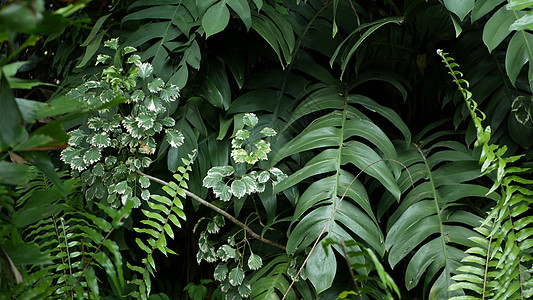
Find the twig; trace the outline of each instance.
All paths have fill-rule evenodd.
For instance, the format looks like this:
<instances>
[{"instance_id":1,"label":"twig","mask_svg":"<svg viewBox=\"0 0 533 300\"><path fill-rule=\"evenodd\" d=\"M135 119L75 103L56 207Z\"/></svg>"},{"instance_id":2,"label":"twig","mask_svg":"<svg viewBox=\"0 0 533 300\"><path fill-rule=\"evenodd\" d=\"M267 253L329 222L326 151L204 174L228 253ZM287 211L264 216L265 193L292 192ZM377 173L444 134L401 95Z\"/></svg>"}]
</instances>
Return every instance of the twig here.
<instances>
[{"instance_id":1,"label":"twig","mask_svg":"<svg viewBox=\"0 0 533 300\"><path fill-rule=\"evenodd\" d=\"M354 284L357 295L360 300L362 300L362 297L358 287L357 281L355 277L354 273L349 260L348 257L343 241L341 239L340 243L345 259L346 262L348 266L349 272Z\"/></svg>"},{"instance_id":2,"label":"twig","mask_svg":"<svg viewBox=\"0 0 533 300\"><path fill-rule=\"evenodd\" d=\"M352 0L349 0L350 5L355 14L357 22L358 27L359 26L361 26L361 23L360 18L355 7L354 8L354 3L353 5Z\"/></svg>"},{"instance_id":3,"label":"twig","mask_svg":"<svg viewBox=\"0 0 533 300\"><path fill-rule=\"evenodd\" d=\"M246 231L249 235L258 240L264 243L280 249L285 251L286 250L285 246L260 236L252 230L245 224L241 222L231 215L213 204L205 200L193 193L185 189L184 190L185 194L190 197L194 200L215 211ZM150 180L151 181L156 182L162 185L168 186L167 182L156 177L148 175L144 173L139 170L135 171L140 175Z\"/></svg>"}]
</instances>

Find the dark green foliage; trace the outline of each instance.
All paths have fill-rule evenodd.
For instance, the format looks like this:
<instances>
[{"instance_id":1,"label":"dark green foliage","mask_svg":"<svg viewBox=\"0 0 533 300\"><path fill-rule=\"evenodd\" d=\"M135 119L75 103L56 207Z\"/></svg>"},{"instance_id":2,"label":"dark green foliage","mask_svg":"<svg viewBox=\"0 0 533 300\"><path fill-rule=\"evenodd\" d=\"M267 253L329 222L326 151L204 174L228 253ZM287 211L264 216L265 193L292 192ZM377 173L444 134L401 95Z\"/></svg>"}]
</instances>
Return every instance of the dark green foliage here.
<instances>
[{"instance_id":1,"label":"dark green foliage","mask_svg":"<svg viewBox=\"0 0 533 300\"><path fill-rule=\"evenodd\" d=\"M401 0L383 1L215 0L59 1L17 0L1 2L0 17L0 129L0 297L106 299L117 298L188 299L319 299L449 299L525 299L531 296L530 151L532 131L531 76L531 1L505 0ZM450 58L444 58L459 89L452 85L435 52L438 47L448 49L463 66L464 78Z\"/></svg>"}]
</instances>

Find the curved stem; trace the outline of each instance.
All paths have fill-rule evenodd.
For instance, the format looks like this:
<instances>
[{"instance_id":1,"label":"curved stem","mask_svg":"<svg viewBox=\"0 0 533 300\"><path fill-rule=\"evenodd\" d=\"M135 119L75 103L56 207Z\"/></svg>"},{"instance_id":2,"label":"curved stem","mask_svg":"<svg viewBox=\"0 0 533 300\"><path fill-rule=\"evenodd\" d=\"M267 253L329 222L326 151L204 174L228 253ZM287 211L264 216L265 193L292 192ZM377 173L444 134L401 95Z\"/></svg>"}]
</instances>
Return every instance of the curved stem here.
<instances>
[{"instance_id":1,"label":"curved stem","mask_svg":"<svg viewBox=\"0 0 533 300\"><path fill-rule=\"evenodd\" d=\"M225 211L221 209L215 205L205 200L193 193L186 189L183 189L186 195L203 205L215 211L246 231L250 236L264 243L280 249L285 251L287 249L282 245L275 242L262 237L249 228L247 225L241 222L237 219ZM154 182L167 186L169 184L163 180L153 176L148 175L144 173L137 169L138 174Z\"/></svg>"}]
</instances>

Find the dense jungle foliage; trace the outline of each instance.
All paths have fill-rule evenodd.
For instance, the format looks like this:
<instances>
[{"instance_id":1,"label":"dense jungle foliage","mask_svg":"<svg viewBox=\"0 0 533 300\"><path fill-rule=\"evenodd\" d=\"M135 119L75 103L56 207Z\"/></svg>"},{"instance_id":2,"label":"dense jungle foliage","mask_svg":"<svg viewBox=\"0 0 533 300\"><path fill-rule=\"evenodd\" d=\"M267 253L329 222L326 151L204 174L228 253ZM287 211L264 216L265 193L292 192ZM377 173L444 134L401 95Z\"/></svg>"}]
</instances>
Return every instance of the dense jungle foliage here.
<instances>
[{"instance_id":1,"label":"dense jungle foliage","mask_svg":"<svg viewBox=\"0 0 533 300\"><path fill-rule=\"evenodd\" d=\"M532 258L533 240L532 187L533 147L533 0L0 0L0 299L529 299L533 298Z\"/></svg>"}]
</instances>

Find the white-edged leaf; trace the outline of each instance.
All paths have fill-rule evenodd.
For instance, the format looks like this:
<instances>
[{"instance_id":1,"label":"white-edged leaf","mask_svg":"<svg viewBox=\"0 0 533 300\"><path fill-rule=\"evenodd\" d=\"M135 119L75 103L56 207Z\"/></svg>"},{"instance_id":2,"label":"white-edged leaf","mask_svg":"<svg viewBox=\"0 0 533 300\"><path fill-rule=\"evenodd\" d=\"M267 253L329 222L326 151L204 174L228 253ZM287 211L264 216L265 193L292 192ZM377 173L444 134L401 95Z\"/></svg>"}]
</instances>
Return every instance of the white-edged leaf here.
<instances>
[{"instance_id":1,"label":"white-edged leaf","mask_svg":"<svg viewBox=\"0 0 533 300\"><path fill-rule=\"evenodd\" d=\"M133 65L140 66L141 64L141 57L139 55L135 54L133 55L132 55L127 59L126 63L135 64ZM148 67L145 67L145 71L146 69Z\"/></svg>"},{"instance_id":2,"label":"white-edged leaf","mask_svg":"<svg viewBox=\"0 0 533 300\"><path fill-rule=\"evenodd\" d=\"M235 136L235 139L241 140L245 140L249 137L250 133L248 130L244 129L239 129L241 130L238 130Z\"/></svg>"},{"instance_id":3,"label":"white-edged leaf","mask_svg":"<svg viewBox=\"0 0 533 300\"><path fill-rule=\"evenodd\" d=\"M145 96L143 91L141 90L137 90L133 92L130 98L133 102L139 102L143 100Z\"/></svg>"},{"instance_id":4,"label":"white-edged leaf","mask_svg":"<svg viewBox=\"0 0 533 300\"><path fill-rule=\"evenodd\" d=\"M240 285L243 281L245 276L244 272L241 268L237 267L233 268L228 275L229 282L232 286L236 286Z\"/></svg>"},{"instance_id":5,"label":"white-edged leaf","mask_svg":"<svg viewBox=\"0 0 533 300\"><path fill-rule=\"evenodd\" d=\"M103 54L99 54L97 55L96 64L94 65L98 65L100 63L104 64L106 63L108 59L110 59L112 58L108 55Z\"/></svg>"},{"instance_id":6,"label":"white-edged leaf","mask_svg":"<svg viewBox=\"0 0 533 300\"><path fill-rule=\"evenodd\" d=\"M231 258L235 258L236 256L236 250L230 246L226 244L224 245L223 245L218 249L216 253L219 258L223 261L225 262Z\"/></svg>"},{"instance_id":7,"label":"white-edged leaf","mask_svg":"<svg viewBox=\"0 0 533 300\"><path fill-rule=\"evenodd\" d=\"M171 146L171 147L176 148L182 145L184 141L184 136L180 131L173 129L168 129L166 130L167 136L167 140Z\"/></svg>"},{"instance_id":8,"label":"white-edged leaf","mask_svg":"<svg viewBox=\"0 0 533 300\"><path fill-rule=\"evenodd\" d=\"M150 92L155 93L161 91L161 90L164 85L164 81L158 77L151 82L147 84L147 86Z\"/></svg>"},{"instance_id":9,"label":"white-edged leaf","mask_svg":"<svg viewBox=\"0 0 533 300\"><path fill-rule=\"evenodd\" d=\"M265 135L266 136L274 136L278 133L275 130L269 127L264 127L260 132L260 133Z\"/></svg>"},{"instance_id":10,"label":"white-edged leaf","mask_svg":"<svg viewBox=\"0 0 533 300\"><path fill-rule=\"evenodd\" d=\"M128 186L127 181L124 180L116 184L115 188L115 192L119 194L123 194L125 193Z\"/></svg>"},{"instance_id":11,"label":"white-edged leaf","mask_svg":"<svg viewBox=\"0 0 533 300\"><path fill-rule=\"evenodd\" d=\"M217 265L214 271L214 276L215 280L220 281L222 281L226 279L228 273L228 269L226 264L220 264L218 265Z\"/></svg>"},{"instance_id":12,"label":"white-edged leaf","mask_svg":"<svg viewBox=\"0 0 533 300\"><path fill-rule=\"evenodd\" d=\"M245 279L242 284L238 286L238 292L241 297L247 298L250 296L251 290L251 286Z\"/></svg>"},{"instance_id":13,"label":"white-edged leaf","mask_svg":"<svg viewBox=\"0 0 533 300\"><path fill-rule=\"evenodd\" d=\"M257 177L257 181L260 183L264 183L267 182L270 178L270 173L267 171L261 171Z\"/></svg>"},{"instance_id":14,"label":"white-edged leaf","mask_svg":"<svg viewBox=\"0 0 533 300\"><path fill-rule=\"evenodd\" d=\"M248 267L252 270L257 270L261 268L263 264L260 256L253 253L252 253L249 258L248 261Z\"/></svg>"},{"instance_id":15,"label":"white-edged leaf","mask_svg":"<svg viewBox=\"0 0 533 300\"><path fill-rule=\"evenodd\" d=\"M213 187L213 191L216 197L220 198L220 200L224 201L228 202L227 201L231 200L232 195L230 186L222 182L218 182L220 183Z\"/></svg>"},{"instance_id":16,"label":"white-edged leaf","mask_svg":"<svg viewBox=\"0 0 533 300\"><path fill-rule=\"evenodd\" d=\"M137 52L137 49L131 46L128 46L124 47L122 51L122 55L124 55L135 52L136 50Z\"/></svg>"},{"instance_id":17,"label":"white-edged leaf","mask_svg":"<svg viewBox=\"0 0 533 300\"><path fill-rule=\"evenodd\" d=\"M246 193L247 189L245 183L241 180L236 180L232 182L231 187L231 193L238 198L239 198L243 197Z\"/></svg>"},{"instance_id":18,"label":"white-edged leaf","mask_svg":"<svg viewBox=\"0 0 533 300\"><path fill-rule=\"evenodd\" d=\"M163 125L166 127L173 127L175 124L175 120L171 117L165 117L165 118L159 121Z\"/></svg>"},{"instance_id":19,"label":"white-edged leaf","mask_svg":"<svg viewBox=\"0 0 533 300\"><path fill-rule=\"evenodd\" d=\"M107 47L112 48L110 49L117 50L118 48L118 38L114 38L104 42L104 46Z\"/></svg>"},{"instance_id":20,"label":"white-edged leaf","mask_svg":"<svg viewBox=\"0 0 533 300\"><path fill-rule=\"evenodd\" d=\"M150 129L153 127L154 123L154 118L152 115L146 114L140 114L139 116L135 118L135 121L137 121L137 126L144 129Z\"/></svg>"},{"instance_id":21,"label":"white-edged leaf","mask_svg":"<svg viewBox=\"0 0 533 300\"><path fill-rule=\"evenodd\" d=\"M150 190L144 189L143 189L141 193L141 198L144 200L149 200L149 199L151 195L149 191Z\"/></svg>"},{"instance_id":22,"label":"white-edged leaf","mask_svg":"<svg viewBox=\"0 0 533 300\"><path fill-rule=\"evenodd\" d=\"M85 141L86 135L86 133L79 129L77 129L70 132L69 131L70 138L68 141L68 145L71 146L75 146L79 145Z\"/></svg>"},{"instance_id":23,"label":"white-edged leaf","mask_svg":"<svg viewBox=\"0 0 533 300\"><path fill-rule=\"evenodd\" d=\"M220 182L221 184L222 180L223 176L219 173L208 173L204 179L203 180L203 186L207 188L211 188L217 186Z\"/></svg>"},{"instance_id":24,"label":"white-edged leaf","mask_svg":"<svg viewBox=\"0 0 533 300\"><path fill-rule=\"evenodd\" d=\"M141 188L145 189L149 187L150 185L150 180L147 178L143 176L140 176L139 179L139 181Z\"/></svg>"},{"instance_id":25,"label":"white-edged leaf","mask_svg":"<svg viewBox=\"0 0 533 300\"><path fill-rule=\"evenodd\" d=\"M175 85L171 85L161 90L160 96L163 101L167 102L171 102L179 98L179 88Z\"/></svg>"},{"instance_id":26,"label":"white-edged leaf","mask_svg":"<svg viewBox=\"0 0 533 300\"><path fill-rule=\"evenodd\" d=\"M258 123L258 119L256 115L253 113L246 113L243 117L243 121L245 125L252 127L253 127Z\"/></svg>"},{"instance_id":27,"label":"white-edged leaf","mask_svg":"<svg viewBox=\"0 0 533 300\"><path fill-rule=\"evenodd\" d=\"M144 79L149 77L152 73L153 72L153 68L151 64L147 63L142 63L138 65L139 73L139 77L143 78Z\"/></svg>"},{"instance_id":28,"label":"white-edged leaf","mask_svg":"<svg viewBox=\"0 0 533 300\"><path fill-rule=\"evenodd\" d=\"M100 149L92 147L87 150L83 156L83 162L88 165L89 165L97 161L101 158L101 153Z\"/></svg>"},{"instance_id":29,"label":"white-edged leaf","mask_svg":"<svg viewBox=\"0 0 533 300\"><path fill-rule=\"evenodd\" d=\"M107 147L111 145L111 141L109 137L106 133L98 133L100 134L95 134L91 139L90 143L94 146L99 148L103 148Z\"/></svg>"},{"instance_id":30,"label":"white-edged leaf","mask_svg":"<svg viewBox=\"0 0 533 300\"><path fill-rule=\"evenodd\" d=\"M215 173L219 174L224 177L231 176L235 171L233 167L228 165L224 166L219 166L213 167L208 171L208 175L211 174L215 174Z\"/></svg>"}]
</instances>

